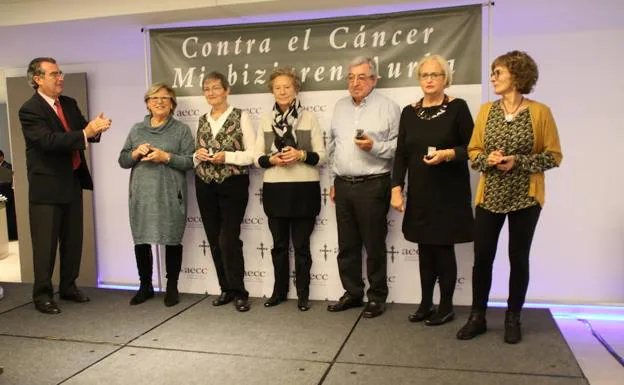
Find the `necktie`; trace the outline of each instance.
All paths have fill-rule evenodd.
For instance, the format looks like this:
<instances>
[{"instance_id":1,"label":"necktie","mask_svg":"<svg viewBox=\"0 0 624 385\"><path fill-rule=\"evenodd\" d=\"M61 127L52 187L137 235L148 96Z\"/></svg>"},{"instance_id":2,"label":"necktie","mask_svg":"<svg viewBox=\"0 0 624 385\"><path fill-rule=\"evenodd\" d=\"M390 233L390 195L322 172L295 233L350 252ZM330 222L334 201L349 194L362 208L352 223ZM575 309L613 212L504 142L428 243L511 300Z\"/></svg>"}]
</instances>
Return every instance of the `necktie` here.
<instances>
[{"instance_id":1,"label":"necktie","mask_svg":"<svg viewBox=\"0 0 624 385\"><path fill-rule=\"evenodd\" d=\"M68 124L64 115L63 110L59 101L55 99L54 105L59 118L61 121L64 128L66 132L72 132ZM79 168L81 161L80 156L78 150L72 150L72 167L74 171Z\"/></svg>"}]
</instances>

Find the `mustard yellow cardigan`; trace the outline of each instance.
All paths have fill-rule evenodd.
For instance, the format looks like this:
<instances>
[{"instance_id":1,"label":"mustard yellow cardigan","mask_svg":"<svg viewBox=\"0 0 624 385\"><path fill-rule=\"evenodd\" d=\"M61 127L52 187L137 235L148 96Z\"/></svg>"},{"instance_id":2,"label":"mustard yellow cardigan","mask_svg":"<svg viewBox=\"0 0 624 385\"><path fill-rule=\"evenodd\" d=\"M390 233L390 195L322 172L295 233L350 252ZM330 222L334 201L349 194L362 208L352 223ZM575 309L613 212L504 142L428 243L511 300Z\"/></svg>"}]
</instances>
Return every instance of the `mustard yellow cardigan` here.
<instances>
[{"instance_id":1,"label":"mustard yellow cardigan","mask_svg":"<svg viewBox=\"0 0 624 385\"><path fill-rule=\"evenodd\" d=\"M547 152L552 154L558 167L563 158L556 124L549 107L541 103L529 99L525 99L529 102L528 107L531 118L534 140L532 154ZM469 157L473 162L479 154L484 153L484 140L486 124L493 102L489 102L481 106L476 121L472 136L468 146L468 153ZM530 182L528 195L532 197L543 207L545 200L545 178L543 172L539 172L530 174ZM483 202L485 185L486 173L482 172L480 178L476 194L475 205L478 205Z\"/></svg>"}]
</instances>

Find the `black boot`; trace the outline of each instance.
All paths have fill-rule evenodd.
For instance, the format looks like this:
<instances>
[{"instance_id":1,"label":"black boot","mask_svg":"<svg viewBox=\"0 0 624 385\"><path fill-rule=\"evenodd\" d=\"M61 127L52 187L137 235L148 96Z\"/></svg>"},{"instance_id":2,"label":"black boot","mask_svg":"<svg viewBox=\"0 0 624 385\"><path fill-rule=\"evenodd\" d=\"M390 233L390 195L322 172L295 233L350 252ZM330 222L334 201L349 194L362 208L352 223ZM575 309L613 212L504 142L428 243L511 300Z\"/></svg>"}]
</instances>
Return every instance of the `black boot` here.
<instances>
[{"instance_id":1,"label":"black boot","mask_svg":"<svg viewBox=\"0 0 624 385\"><path fill-rule=\"evenodd\" d=\"M505 319L505 324L504 341L509 344L515 344L519 343L522 339L521 327L520 318L520 312L514 312L507 309Z\"/></svg>"},{"instance_id":2,"label":"black boot","mask_svg":"<svg viewBox=\"0 0 624 385\"><path fill-rule=\"evenodd\" d=\"M173 306L179 303L179 294L177 286L178 282L179 274L181 270L182 258L182 245L166 245L166 274L167 282L164 302L167 307Z\"/></svg>"},{"instance_id":3,"label":"black boot","mask_svg":"<svg viewBox=\"0 0 624 385\"><path fill-rule=\"evenodd\" d=\"M467 340L472 339L477 336L486 332L487 330L487 323L485 317L485 312L473 311L472 312L467 322L458 332L456 336L459 340Z\"/></svg>"},{"instance_id":4,"label":"black boot","mask_svg":"<svg viewBox=\"0 0 624 385\"><path fill-rule=\"evenodd\" d=\"M152 270L153 260L151 248L150 244L139 244L134 246L137 266L140 279L140 288L130 301L130 305L138 305L154 297L154 290L152 284Z\"/></svg>"}]
</instances>

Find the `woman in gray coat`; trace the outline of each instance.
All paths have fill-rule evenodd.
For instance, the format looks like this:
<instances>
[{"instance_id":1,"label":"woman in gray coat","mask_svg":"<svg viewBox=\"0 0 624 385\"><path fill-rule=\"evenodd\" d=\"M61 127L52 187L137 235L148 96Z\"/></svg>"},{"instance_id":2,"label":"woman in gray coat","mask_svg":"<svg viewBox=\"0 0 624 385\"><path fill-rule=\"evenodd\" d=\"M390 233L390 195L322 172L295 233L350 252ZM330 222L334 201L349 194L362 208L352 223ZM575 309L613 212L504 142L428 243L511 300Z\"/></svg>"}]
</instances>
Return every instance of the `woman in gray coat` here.
<instances>
[{"instance_id":1,"label":"woman in gray coat","mask_svg":"<svg viewBox=\"0 0 624 385\"><path fill-rule=\"evenodd\" d=\"M167 286L164 300L165 306L173 306L179 302L177 284L182 262L182 240L186 223L186 208L187 192L185 171L193 169L194 141L189 127L172 117L177 104L174 90L162 82L151 85L145 94L144 99L149 113L142 122L137 123L132 127L119 157L119 163L122 168L131 168L129 188L129 205L130 221L135 248L135 253L140 280L140 288L129 304L134 305L142 303L154 296L152 284L152 261L151 244L166 245L166 262Z\"/></svg>"}]
</instances>

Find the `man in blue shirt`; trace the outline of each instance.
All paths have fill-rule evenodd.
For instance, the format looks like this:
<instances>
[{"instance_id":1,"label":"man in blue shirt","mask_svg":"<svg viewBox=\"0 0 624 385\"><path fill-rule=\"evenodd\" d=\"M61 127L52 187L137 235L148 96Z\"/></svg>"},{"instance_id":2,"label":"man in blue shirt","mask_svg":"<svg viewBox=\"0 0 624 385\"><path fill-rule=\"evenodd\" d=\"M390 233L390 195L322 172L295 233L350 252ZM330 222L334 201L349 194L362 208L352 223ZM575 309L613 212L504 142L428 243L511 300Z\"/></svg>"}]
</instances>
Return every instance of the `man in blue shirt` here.
<instances>
[{"instance_id":1,"label":"man in blue shirt","mask_svg":"<svg viewBox=\"0 0 624 385\"><path fill-rule=\"evenodd\" d=\"M363 305L364 285L362 277L362 244L365 248L367 256L367 275L370 287L367 292L368 303L363 313L364 317L371 318L381 315L385 309L385 302L388 294L386 245L387 225L386 216L389 208L391 185L390 174L397 141L399 120L401 111L397 104L374 89L378 79L377 63L370 58L358 57L349 64L348 84L349 96L338 101L334 109L330 130L329 153L334 183L330 190L330 196L336 207L339 250L337 259L341 279L345 292L338 302L328 306L328 311L336 312Z\"/></svg>"}]
</instances>

